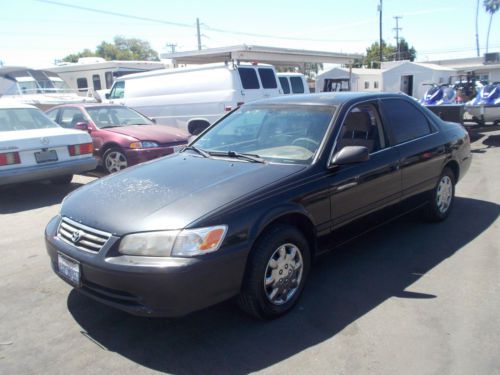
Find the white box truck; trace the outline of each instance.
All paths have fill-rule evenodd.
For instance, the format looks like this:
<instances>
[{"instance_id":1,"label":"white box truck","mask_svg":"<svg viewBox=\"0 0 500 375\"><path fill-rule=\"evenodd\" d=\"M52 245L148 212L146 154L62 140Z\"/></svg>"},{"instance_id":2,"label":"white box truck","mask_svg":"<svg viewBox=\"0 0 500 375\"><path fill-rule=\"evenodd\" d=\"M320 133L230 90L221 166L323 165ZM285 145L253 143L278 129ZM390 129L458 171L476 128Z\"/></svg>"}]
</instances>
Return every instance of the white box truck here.
<instances>
[{"instance_id":1,"label":"white box truck","mask_svg":"<svg viewBox=\"0 0 500 375\"><path fill-rule=\"evenodd\" d=\"M273 66L265 64L244 64L236 65L235 64L209 64L192 67L165 69L142 73L128 75L117 79L110 92L106 97L109 103L122 104L132 108L154 119L159 124L171 125L188 131L192 134L197 134L203 129L217 120L226 113L245 103L283 94Z\"/></svg>"}]
</instances>

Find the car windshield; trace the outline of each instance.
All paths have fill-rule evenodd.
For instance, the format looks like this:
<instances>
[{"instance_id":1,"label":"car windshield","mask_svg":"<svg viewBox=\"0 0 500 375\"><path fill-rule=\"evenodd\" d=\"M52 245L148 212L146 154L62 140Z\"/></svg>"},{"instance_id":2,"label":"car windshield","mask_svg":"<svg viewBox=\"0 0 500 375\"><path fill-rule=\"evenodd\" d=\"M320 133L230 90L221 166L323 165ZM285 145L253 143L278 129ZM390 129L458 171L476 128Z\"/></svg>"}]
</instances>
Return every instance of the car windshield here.
<instances>
[{"instance_id":1,"label":"car windshield","mask_svg":"<svg viewBox=\"0 0 500 375\"><path fill-rule=\"evenodd\" d=\"M110 107L103 106L101 107L93 107L85 108L97 127L101 128L116 127L130 125L150 125L154 123L144 116L135 111L131 110L130 108L119 106L108 106Z\"/></svg>"},{"instance_id":2,"label":"car windshield","mask_svg":"<svg viewBox=\"0 0 500 375\"><path fill-rule=\"evenodd\" d=\"M14 108L10 109L0 109L0 132L16 131L21 130L28 130L48 128L58 128L57 124L53 122L39 110L34 108Z\"/></svg>"},{"instance_id":3,"label":"car windshield","mask_svg":"<svg viewBox=\"0 0 500 375\"><path fill-rule=\"evenodd\" d=\"M284 163L307 164L311 163L324 137L336 107L298 105L290 106L283 106L250 106L241 108L222 120L200 137L193 144L196 148L204 150L210 154L219 156L223 153L232 154L236 153L256 156L271 162Z\"/></svg>"}]
</instances>

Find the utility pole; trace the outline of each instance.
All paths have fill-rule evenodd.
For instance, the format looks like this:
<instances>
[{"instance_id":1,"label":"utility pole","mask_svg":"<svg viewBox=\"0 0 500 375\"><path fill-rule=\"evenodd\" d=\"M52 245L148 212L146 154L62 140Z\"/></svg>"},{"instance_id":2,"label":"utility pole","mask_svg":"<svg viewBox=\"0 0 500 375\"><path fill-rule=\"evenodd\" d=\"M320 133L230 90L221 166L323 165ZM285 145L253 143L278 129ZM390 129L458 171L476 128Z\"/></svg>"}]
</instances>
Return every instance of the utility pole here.
<instances>
[{"instance_id":1,"label":"utility pole","mask_svg":"<svg viewBox=\"0 0 500 375\"><path fill-rule=\"evenodd\" d=\"M383 56L382 39L382 0L380 0L379 7L378 5L379 17L379 51L380 69L383 60Z\"/></svg>"},{"instance_id":2,"label":"utility pole","mask_svg":"<svg viewBox=\"0 0 500 375\"><path fill-rule=\"evenodd\" d=\"M478 32L478 20L479 4L479 0L477 0L476 7L476 14L475 23L475 27L476 35L475 33L476 41L476 45L477 57L481 56L480 55L479 39Z\"/></svg>"},{"instance_id":3,"label":"utility pole","mask_svg":"<svg viewBox=\"0 0 500 375\"><path fill-rule=\"evenodd\" d=\"M170 53L175 53L176 48L177 46L177 44L173 43L167 43L165 46L165 47L170 49Z\"/></svg>"},{"instance_id":4,"label":"utility pole","mask_svg":"<svg viewBox=\"0 0 500 375\"><path fill-rule=\"evenodd\" d=\"M399 32L399 31L403 29L399 27L399 20L403 17L401 16L396 16L392 17L396 20L396 27L392 29L395 30L396 34L396 38L397 49L396 60L398 61L401 59L400 54Z\"/></svg>"},{"instance_id":5,"label":"utility pole","mask_svg":"<svg viewBox=\"0 0 500 375\"><path fill-rule=\"evenodd\" d=\"M196 19L197 29L197 36L198 46L198 50L201 50L202 48L201 42L201 38L200 25L199 18Z\"/></svg>"}]
</instances>

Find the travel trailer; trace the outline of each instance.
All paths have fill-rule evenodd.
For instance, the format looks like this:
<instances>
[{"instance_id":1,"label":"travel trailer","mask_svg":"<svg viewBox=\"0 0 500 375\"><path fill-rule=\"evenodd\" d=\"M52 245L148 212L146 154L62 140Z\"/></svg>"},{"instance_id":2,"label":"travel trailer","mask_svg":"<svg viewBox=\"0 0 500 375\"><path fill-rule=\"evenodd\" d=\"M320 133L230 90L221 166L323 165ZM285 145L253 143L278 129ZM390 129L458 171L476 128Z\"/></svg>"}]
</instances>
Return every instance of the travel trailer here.
<instances>
[{"instance_id":1,"label":"travel trailer","mask_svg":"<svg viewBox=\"0 0 500 375\"><path fill-rule=\"evenodd\" d=\"M118 103L131 107L144 114L155 119L157 123L174 126L188 131L192 134L196 134L217 120L226 113L245 103L282 94L274 67L266 64L245 64L237 65L220 63L222 64L206 64L201 66L159 70L143 73L124 76L117 79L107 97L109 103Z\"/></svg>"},{"instance_id":2,"label":"travel trailer","mask_svg":"<svg viewBox=\"0 0 500 375\"><path fill-rule=\"evenodd\" d=\"M48 71L56 73L67 82L69 86L83 96L94 95L98 100L102 99L112 86L116 78L129 74L144 72L165 68L164 63L157 61L107 61L99 57L89 57L85 58L80 58L77 63L64 63L45 69Z\"/></svg>"}]
</instances>

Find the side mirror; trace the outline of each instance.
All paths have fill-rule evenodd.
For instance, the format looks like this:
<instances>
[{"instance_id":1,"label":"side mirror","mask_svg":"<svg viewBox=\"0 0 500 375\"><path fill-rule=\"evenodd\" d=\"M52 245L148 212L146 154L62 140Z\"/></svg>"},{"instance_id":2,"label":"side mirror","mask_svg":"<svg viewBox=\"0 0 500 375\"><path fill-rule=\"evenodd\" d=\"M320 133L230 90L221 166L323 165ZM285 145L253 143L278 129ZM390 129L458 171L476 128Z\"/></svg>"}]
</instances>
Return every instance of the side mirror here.
<instances>
[{"instance_id":1,"label":"side mirror","mask_svg":"<svg viewBox=\"0 0 500 375\"><path fill-rule=\"evenodd\" d=\"M192 120L188 125L188 131L191 135L196 136L200 134L211 125L211 124L204 120Z\"/></svg>"},{"instance_id":2,"label":"side mirror","mask_svg":"<svg viewBox=\"0 0 500 375\"><path fill-rule=\"evenodd\" d=\"M76 129L84 131L89 131L91 130L88 123L86 122L78 122L77 124L76 122L75 129Z\"/></svg>"},{"instance_id":3,"label":"side mirror","mask_svg":"<svg viewBox=\"0 0 500 375\"><path fill-rule=\"evenodd\" d=\"M369 152L367 147L361 146L345 146L338 152L332 157L330 164L331 166L336 165L341 165L357 163L362 162L369 160Z\"/></svg>"},{"instance_id":4,"label":"side mirror","mask_svg":"<svg viewBox=\"0 0 500 375\"><path fill-rule=\"evenodd\" d=\"M106 93L105 96L106 99L110 99L110 93Z\"/></svg>"}]
</instances>

